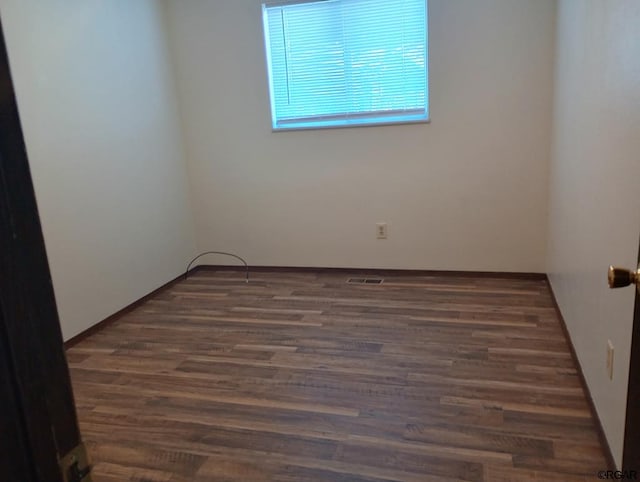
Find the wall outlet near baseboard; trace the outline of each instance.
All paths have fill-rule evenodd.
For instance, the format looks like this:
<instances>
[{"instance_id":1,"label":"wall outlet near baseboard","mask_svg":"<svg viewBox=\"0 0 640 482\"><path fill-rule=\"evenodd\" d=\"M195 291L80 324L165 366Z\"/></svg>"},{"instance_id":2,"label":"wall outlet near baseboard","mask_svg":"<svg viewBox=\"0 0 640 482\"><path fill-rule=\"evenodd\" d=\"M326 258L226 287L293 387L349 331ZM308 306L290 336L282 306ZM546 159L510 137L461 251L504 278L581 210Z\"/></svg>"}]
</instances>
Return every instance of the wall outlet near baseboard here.
<instances>
[{"instance_id":1,"label":"wall outlet near baseboard","mask_svg":"<svg viewBox=\"0 0 640 482\"><path fill-rule=\"evenodd\" d=\"M382 223L377 223L376 226L377 239L387 239L387 223L381 222Z\"/></svg>"},{"instance_id":2,"label":"wall outlet near baseboard","mask_svg":"<svg viewBox=\"0 0 640 482\"><path fill-rule=\"evenodd\" d=\"M614 356L614 347L611 340L607 340L607 372L610 380L613 380L613 376Z\"/></svg>"}]
</instances>

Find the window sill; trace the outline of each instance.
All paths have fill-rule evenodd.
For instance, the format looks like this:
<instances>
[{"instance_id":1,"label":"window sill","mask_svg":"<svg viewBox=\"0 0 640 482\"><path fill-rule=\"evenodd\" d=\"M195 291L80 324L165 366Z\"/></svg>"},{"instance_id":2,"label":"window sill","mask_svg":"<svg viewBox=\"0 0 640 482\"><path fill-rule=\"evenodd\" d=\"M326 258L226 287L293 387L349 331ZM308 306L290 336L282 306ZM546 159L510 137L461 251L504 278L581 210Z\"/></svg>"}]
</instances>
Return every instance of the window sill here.
<instances>
[{"instance_id":1,"label":"window sill","mask_svg":"<svg viewBox=\"0 0 640 482\"><path fill-rule=\"evenodd\" d=\"M420 124L431 124L431 117L424 119L417 119L401 121L377 122L359 122L331 125L321 125L315 124L280 127L272 127L272 133L296 131L319 130L334 129L357 128L364 128L398 126Z\"/></svg>"}]
</instances>

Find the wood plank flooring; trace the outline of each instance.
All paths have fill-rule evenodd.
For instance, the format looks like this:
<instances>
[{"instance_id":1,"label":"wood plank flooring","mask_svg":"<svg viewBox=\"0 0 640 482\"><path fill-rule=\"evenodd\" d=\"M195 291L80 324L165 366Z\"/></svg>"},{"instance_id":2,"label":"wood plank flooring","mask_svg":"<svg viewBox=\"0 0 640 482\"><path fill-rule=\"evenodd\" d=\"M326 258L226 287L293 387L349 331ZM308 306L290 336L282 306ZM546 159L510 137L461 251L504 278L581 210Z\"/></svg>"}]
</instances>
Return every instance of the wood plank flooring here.
<instances>
[{"instance_id":1,"label":"wood plank flooring","mask_svg":"<svg viewBox=\"0 0 640 482\"><path fill-rule=\"evenodd\" d=\"M348 273L258 272L245 284L242 271L201 271L178 283L67 351L81 426L92 455L96 482L276 482L592 481L607 463L545 280L403 275L386 276L383 285L347 285Z\"/></svg>"}]
</instances>

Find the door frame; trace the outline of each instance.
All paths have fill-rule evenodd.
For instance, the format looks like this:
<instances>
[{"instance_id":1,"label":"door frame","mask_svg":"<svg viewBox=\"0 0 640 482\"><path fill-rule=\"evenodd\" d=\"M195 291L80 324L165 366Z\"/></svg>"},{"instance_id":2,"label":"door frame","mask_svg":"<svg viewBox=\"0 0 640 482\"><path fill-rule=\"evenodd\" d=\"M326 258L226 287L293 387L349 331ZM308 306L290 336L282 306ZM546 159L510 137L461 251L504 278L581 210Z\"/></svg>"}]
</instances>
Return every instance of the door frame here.
<instances>
[{"instance_id":1,"label":"door frame","mask_svg":"<svg viewBox=\"0 0 640 482\"><path fill-rule=\"evenodd\" d=\"M46 253L9 64L2 25L0 19L0 349L0 408L2 412L3 445L0 454L0 480L8 482L61 482L65 480L59 463L68 453L82 446L69 373ZM91 477L75 478L87 482ZM5 428L11 439L5 435Z\"/></svg>"},{"instance_id":2,"label":"door frame","mask_svg":"<svg viewBox=\"0 0 640 482\"><path fill-rule=\"evenodd\" d=\"M29 481L36 480L32 468L31 461L27 456L28 452L25 438L26 428L26 423L19 408L20 403L17 397L16 381L7 357L0 356L0 404L0 411L3 415L0 419L0 467L4 468L0 474L2 478L10 481L19 480ZM2 310L0 306L0 353L7 353L9 345L9 340L5 331Z\"/></svg>"},{"instance_id":3,"label":"door frame","mask_svg":"<svg viewBox=\"0 0 640 482\"><path fill-rule=\"evenodd\" d=\"M623 470L634 470L640 473L640 289L635 289L635 302L631 344L629 374L627 398L624 441L623 456ZM640 244L639 242L638 264L640 267Z\"/></svg>"}]
</instances>

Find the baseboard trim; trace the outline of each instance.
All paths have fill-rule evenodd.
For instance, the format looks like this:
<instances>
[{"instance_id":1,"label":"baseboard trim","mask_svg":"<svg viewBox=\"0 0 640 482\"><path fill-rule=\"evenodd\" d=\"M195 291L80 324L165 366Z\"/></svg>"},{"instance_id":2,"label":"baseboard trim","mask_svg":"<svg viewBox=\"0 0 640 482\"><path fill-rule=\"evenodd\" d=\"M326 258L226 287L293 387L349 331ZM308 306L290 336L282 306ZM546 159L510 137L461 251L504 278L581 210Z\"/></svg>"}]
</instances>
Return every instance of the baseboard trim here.
<instances>
[{"instance_id":1,"label":"baseboard trim","mask_svg":"<svg viewBox=\"0 0 640 482\"><path fill-rule=\"evenodd\" d=\"M601 444L604 449L606 459L610 470L617 470L617 468L612 451L605 434L600 417L596 409L594 401L587 383L572 340L565 321L558 303L550 281L547 275L545 275L546 282L549 289L554 306L557 315L565 337L569 345L572 358L577 368L579 378L586 398L588 402L593 419L595 420L599 438Z\"/></svg>"},{"instance_id":2,"label":"baseboard trim","mask_svg":"<svg viewBox=\"0 0 640 482\"><path fill-rule=\"evenodd\" d=\"M435 276L474 277L506 279L542 280L546 282L564 335L569 345L572 358L577 368L578 375L593 418L596 422L599 439L604 449L608 464L611 469L616 469L615 461L592 397L574 346L548 276L542 273L494 272L394 269L333 268L293 267L271 266L251 266L249 272L337 273L370 275L419 276ZM185 278L185 274L181 274L158 288L70 339L64 343L65 349L69 349L112 324L126 314L132 311L154 296L167 289ZM199 271L245 271L244 267L229 265L200 265L193 268L187 273L187 277Z\"/></svg>"},{"instance_id":3,"label":"baseboard trim","mask_svg":"<svg viewBox=\"0 0 640 482\"><path fill-rule=\"evenodd\" d=\"M597 411L574 346L548 276L542 273L498 272L450 271L442 270L379 269L347 268L330 268L263 266L251 266L250 272L336 273L372 275L417 276L436 276L475 277L507 279L544 280L547 285L564 335L569 345L572 358L577 368L578 375L593 418L595 420L599 438L604 449L609 467L614 471L617 467ZM104 329L154 296L172 286L185 278L185 274L181 274L158 288L65 342L64 349L69 349L96 333ZM187 277L199 271L245 271L244 267L229 265L200 265L193 268L187 273Z\"/></svg>"},{"instance_id":4,"label":"baseboard trim","mask_svg":"<svg viewBox=\"0 0 640 482\"><path fill-rule=\"evenodd\" d=\"M292 267L274 266L251 266L249 271L254 273L265 272L329 273L340 273L357 275L398 276L442 276L465 277L476 277L506 279L547 280L546 274L540 273L462 271L428 270L393 269L355 268ZM182 274L108 317L68 340L64 344L65 349L69 349L96 333L104 329L154 296L186 277ZM189 270L187 277L199 271L240 271L245 272L246 268L242 266L232 265L198 265Z\"/></svg>"},{"instance_id":5,"label":"baseboard trim","mask_svg":"<svg viewBox=\"0 0 640 482\"><path fill-rule=\"evenodd\" d=\"M431 270L397 269L353 268L333 267L263 266L249 266L249 273L274 272L305 273L329 273L361 275L396 276L441 276L464 277L475 277L505 279L542 280L547 280L546 274L542 273L522 272L500 272L478 271ZM200 270L207 271L245 271L246 267L235 265L214 265L204 264L196 267Z\"/></svg>"},{"instance_id":6,"label":"baseboard trim","mask_svg":"<svg viewBox=\"0 0 640 482\"><path fill-rule=\"evenodd\" d=\"M104 329L126 314L132 311L157 294L169 288L186 277L184 273L164 284L141 298L126 306L112 315L90 327L84 331L64 342L64 346L65 350L69 349L76 345L87 338ZM201 267L196 267L191 269L187 275L193 274L198 271Z\"/></svg>"}]
</instances>

